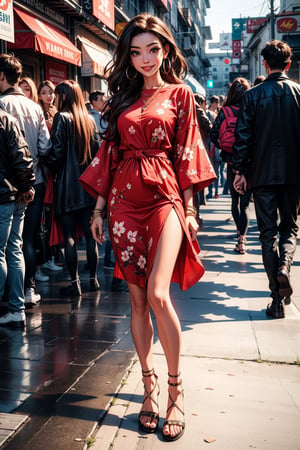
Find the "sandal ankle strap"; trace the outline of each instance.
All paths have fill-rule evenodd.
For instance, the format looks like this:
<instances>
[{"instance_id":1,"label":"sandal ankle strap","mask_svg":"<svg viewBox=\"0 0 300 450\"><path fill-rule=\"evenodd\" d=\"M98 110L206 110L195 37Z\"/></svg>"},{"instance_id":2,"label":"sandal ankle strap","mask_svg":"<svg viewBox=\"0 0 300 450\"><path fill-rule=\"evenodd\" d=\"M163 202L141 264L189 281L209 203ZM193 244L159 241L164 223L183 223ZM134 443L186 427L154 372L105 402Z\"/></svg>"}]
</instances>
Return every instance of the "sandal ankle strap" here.
<instances>
[{"instance_id":1,"label":"sandal ankle strap","mask_svg":"<svg viewBox=\"0 0 300 450\"><path fill-rule=\"evenodd\" d=\"M144 371L142 368L142 376L145 377L150 377L154 375L155 376L156 376L154 368L152 368L152 369Z\"/></svg>"},{"instance_id":2,"label":"sandal ankle strap","mask_svg":"<svg viewBox=\"0 0 300 450\"><path fill-rule=\"evenodd\" d=\"M175 383L176 382L170 382L172 381L168 380L168 384L171 386L178 386L182 384L182 380L180 378L180 380ZM170 378L179 378L181 374L181 372L179 372L179 373L175 375L171 375L169 372L168 375Z\"/></svg>"}]
</instances>

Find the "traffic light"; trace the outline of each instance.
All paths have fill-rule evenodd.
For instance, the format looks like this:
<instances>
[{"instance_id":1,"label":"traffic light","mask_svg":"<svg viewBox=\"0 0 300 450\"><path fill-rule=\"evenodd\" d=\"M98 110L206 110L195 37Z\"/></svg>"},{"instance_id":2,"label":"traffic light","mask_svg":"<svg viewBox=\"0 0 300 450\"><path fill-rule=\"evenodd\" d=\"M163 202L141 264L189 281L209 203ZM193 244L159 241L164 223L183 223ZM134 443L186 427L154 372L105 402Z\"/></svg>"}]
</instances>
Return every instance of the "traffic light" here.
<instances>
[{"instance_id":1,"label":"traffic light","mask_svg":"<svg viewBox=\"0 0 300 450\"><path fill-rule=\"evenodd\" d=\"M213 80L207 80L207 88L213 88L214 86Z\"/></svg>"}]
</instances>

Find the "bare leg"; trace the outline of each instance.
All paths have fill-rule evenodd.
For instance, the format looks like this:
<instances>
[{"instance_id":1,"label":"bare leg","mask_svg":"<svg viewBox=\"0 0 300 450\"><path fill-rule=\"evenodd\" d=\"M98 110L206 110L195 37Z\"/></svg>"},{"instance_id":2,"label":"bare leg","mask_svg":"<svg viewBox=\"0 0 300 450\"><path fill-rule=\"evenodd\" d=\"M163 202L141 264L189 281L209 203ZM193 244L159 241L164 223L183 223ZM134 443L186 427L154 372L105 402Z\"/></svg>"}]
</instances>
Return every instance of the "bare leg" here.
<instances>
[{"instance_id":1,"label":"bare leg","mask_svg":"<svg viewBox=\"0 0 300 450\"><path fill-rule=\"evenodd\" d=\"M174 267L181 245L183 233L179 219L174 210L172 209L164 227L154 260L153 267L148 282L147 295L148 301L155 315L158 329L158 335L166 356L168 368L168 372L172 375L178 375L180 370L181 330L180 323L170 297L170 283ZM178 386L169 386L170 395L182 410L182 389ZM168 411L166 419L171 420L183 420L182 414L175 406ZM172 436L179 434L182 428L180 425L165 425L163 432ZM172 404L169 398L168 407Z\"/></svg>"},{"instance_id":2,"label":"bare leg","mask_svg":"<svg viewBox=\"0 0 300 450\"><path fill-rule=\"evenodd\" d=\"M134 284L128 283L131 303L131 331L133 339L143 372L147 372L153 369L152 351L153 341L153 328L150 313L150 307L146 295L146 289L140 287ZM157 419L146 415L141 415L139 421L147 427L156 428L157 424ZM148 398L143 403L142 409L145 411L151 411L155 413L158 413L157 405ZM154 389L156 381L154 376L143 377L143 381L148 392L150 392ZM158 388L157 391L152 394L153 399L157 402Z\"/></svg>"}]
</instances>

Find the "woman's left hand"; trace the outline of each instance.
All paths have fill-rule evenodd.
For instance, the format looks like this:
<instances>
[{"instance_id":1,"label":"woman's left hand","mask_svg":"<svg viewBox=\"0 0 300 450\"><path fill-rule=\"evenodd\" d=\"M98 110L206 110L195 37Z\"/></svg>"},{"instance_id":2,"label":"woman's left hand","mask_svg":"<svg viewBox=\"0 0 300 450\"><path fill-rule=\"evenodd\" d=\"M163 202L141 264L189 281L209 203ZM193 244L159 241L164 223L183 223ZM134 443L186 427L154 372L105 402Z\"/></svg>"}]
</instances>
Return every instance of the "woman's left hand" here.
<instances>
[{"instance_id":1,"label":"woman's left hand","mask_svg":"<svg viewBox=\"0 0 300 450\"><path fill-rule=\"evenodd\" d=\"M191 216L187 216L186 218L186 222L188 229L189 229L192 241L196 239L198 230L199 230L199 225L195 217Z\"/></svg>"}]
</instances>

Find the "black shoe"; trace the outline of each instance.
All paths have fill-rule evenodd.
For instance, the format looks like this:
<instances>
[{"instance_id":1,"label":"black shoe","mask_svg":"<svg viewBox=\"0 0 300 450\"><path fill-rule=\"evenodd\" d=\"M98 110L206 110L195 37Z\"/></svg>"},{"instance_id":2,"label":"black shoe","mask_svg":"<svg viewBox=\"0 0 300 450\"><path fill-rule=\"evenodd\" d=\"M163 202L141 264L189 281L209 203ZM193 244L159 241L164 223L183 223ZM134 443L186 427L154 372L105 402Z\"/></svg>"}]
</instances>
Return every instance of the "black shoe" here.
<instances>
[{"instance_id":1,"label":"black shoe","mask_svg":"<svg viewBox=\"0 0 300 450\"><path fill-rule=\"evenodd\" d=\"M125 282L122 280L115 277L113 277L111 284L111 291L114 292L128 292L128 288Z\"/></svg>"},{"instance_id":2,"label":"black shoe","mask_svg":"<svg viewBox=\"0 0 300 450\"><path fill-rule=\"evenodd\" d=\"M89 290L92 291L96 291L100 290L100 286L99 282L97 278L90 278L90 285Z\"/></svg>"},{"instance_id":3,"label":"black shoe","mask_svg":"<svg viewBox=\"0 0 300 450\"><path fill-rule=\"evenodd\" d=\"M285 305L289 305L291 302L291 297L289 296L287 297L285 297L284 300L283 299Z\"/></svg>"},{"instance_id":4,"label":"black shoe","mask_svg":"<svg viewBox=\"0 0 300 450\"><path fill-rule=\"evenodd\" d=\"M289 272L286 266L284 265L279 268L279 269L277 273L277 280L279 284L278 291L279 295L283 297L288 297L292 295L293 291L293 290L290 283Z\"/></svg>"},{"instance_id":5,"label":"black shoe","mask_svg":"<svg viewBox=\"0 0 300 450\"><path fill-rule=\"evenodd\" d=\"M77 280L73 280L69 286L65 287L60 289L60 296L65 297L77 297L82 295L80 281L78 278Z\"/></svg>"},{"instance_id":6,"label":"black shoe","mask_svg":"<svg viewBox=\"0 0 300 450\"><path fill-rule=\"evenodd\" d=\"M278 319L280 318L284 318L285 316L283 301L281 300L273 300L272 303L271 303L267 305L266 314L271 317Z\"/></svg>"}]
</instances>

